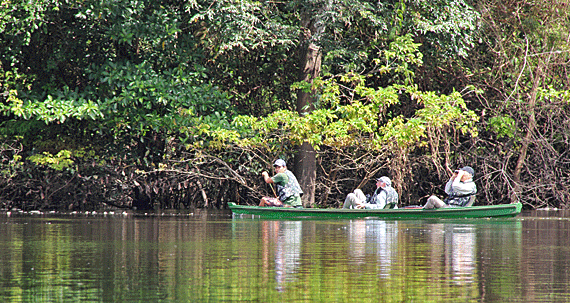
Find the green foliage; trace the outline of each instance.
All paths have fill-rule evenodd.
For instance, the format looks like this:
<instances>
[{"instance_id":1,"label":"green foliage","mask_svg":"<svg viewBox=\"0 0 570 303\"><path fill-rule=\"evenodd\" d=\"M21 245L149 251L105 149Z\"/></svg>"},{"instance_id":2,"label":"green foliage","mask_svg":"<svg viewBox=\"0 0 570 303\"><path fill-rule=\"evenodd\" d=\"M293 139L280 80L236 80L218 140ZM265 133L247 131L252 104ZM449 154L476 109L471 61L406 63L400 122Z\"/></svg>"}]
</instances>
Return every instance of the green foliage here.
<instances>
[{"instance_id":1,"label":"green foliage","mask_svg":"<svg viewBox=\"0 0 570 303\"><path fill-rule=\"evenodd\" d=\"M490 118L488 122L487 130L494 132L498 138L508 137L509 138L514 138L517 132L516 123L512 117L508 116L496 116Z\"/></svg>"},{"instance_id":2,"label":"green foliage","mask_svg":"<svg viewBox=\"0 0 570 303\"><path fill-rule=\"evenodd\" d=\"M475 34L478 28L478 24L480 16L467 1L461 0L441 0L433 1L409 0L407 8L412 28L424 36L426 40L425 44L429 46L426 50L432 55L439 57L443 55L446 57L454 57L456 56L467 57L469 50L473 48L477 38Z\"/></svg>"},{"instance_id":3,"label":"green foliage","mask_svg":"<svg viewBox=\"0 0 570 303\"><path fill-rule=\"evenodd\" d=\"M478 136L476 123L480 118L472 111L467 109L465 101L457 91L447 95L441 95L434 92L423 92L412 86L413 74L412 67L422 65L422 55L418 50L419 44L413 42L411 35L396 38L387 50L382 52L382 58L372 60L379 66L380 74L391 72L395 82L399 79L406 85L392 85L384 88L380 87L375 88L367 86L367 80L371 79L374 73L363 75L348 73L326 79L315 78L312 88L306 83L296 83L293 88L319 91L319 97L316 105L318 109L302 117L281 113L278 117L290 117L277 123L271 119L259 121L269 130L279 127L281 131L290 129L290 135L284 138L298 144L305 141L311 142L317 150L322 146L345 148L357 145L367 149L380 151L391 146L404 150L427 145L427 130L442 132L453 129L472 136ZM409 117L399 116L386 119L388 108L405 100L406 96L423 107Z\"/></svg>"},{"instance_id":4,"label":"green foliage","mask_svg":"<svg viewBox=\"0 0 570 303\"><path fill-rule=\"evenodd\" d=\"M427 145L427 137L426 133L428 129L443 131L451 128L473 136L477 136L476 122L480 119L475 113L467 109L465 102L458 92L448 95L439 95L433 92L421 92L414 88L401 86L375 89L357 86L355 90L360 98L344 105L336 98L329 96L332 107L318 109L303 116L291 111L280 111L261 119L256 119L246 116L238 116L233 121L234 132L233 141L228 137L227 143L236 144L246 147L266 147L269 152L275 152L284 141L298 145L304 142L310 142L317 151L323 147L348 148L356 145L366 149L380 151L388 148L411 149ZM423 106L411 117L397 116L383 123L377 119L386 106L398 103L400 98L406 95L410 96ZM336 85L330 80L327 85Z\"/></svg>"},{"instance_id":5,"label":"green foliage","mask_svg":"<svg viewBox=\"0 0 570 303\"><path fill-rule=\"evenodd\" d=\"M427 144L427 137L426 133L429 129L443 131L454 129L477 137L476 123L479 119L472 111L468 110L462 96L457 92L447 95L440 95L433 92L422 92L413 86L414 68L422 65L422 55L419 51L420 44L413 41L412 36L408 35L395 38L388 48L379 52L380 58L371 60L377 65L366 74L350 72L324 78L316 77L311 84L304 82L296 82L291 85L292 90L298 89L308 92L316 92L318 96L314 110L301 116L294 111L284 110L276 111L264 117L256 118L252 116L241 115L234 118L231 125L216 127L200 127L197 136L213 139L205 141L215 143L208 146L220 149L226 144L236 144L243 147L263 149L271 153L277 152L285 142L296 146L308 141L316 150L326 147L341 149L356 146L369 150L381 151L388 148L409 149ZM406 97L422 106L410 117L398 116L392 117L387 108L402 102ZM374 75L390 74L393 82L402 84L380 87L370 87L367 83L375 83Z\"/></svg>"},{"instance_id":6,"label":"green foliage","mask_svg":"<svg viewBox=\"0 0 570 303\"><path fill-rule=\"evenodd\" d=\"M12 6L2 5L0 11L3 30L0 34L6 43L0 45L1 60L0 67L10 67L2 71L0 98L0 113L4 116L0 125L0 133L6 136L22 136L27 150L54 152L75 147L66 144L85 144L95 137L112 138L124 146L119 146L113 141L100 141L109 154L126 153L133 158L150 164L149 157L162 155L160 134L173 134L181 137L182 142L193 141L199 125L215 128L216 123L226 123L233 110L227 94L209 79L208 71L203 67L202 52L197 50L192 25L190 21L196 2L190 1L179 3L164 1L69 1L47 0ZM39 142L62 142L58 146L37 148ZM32 121L43 121L43 126ZM77 132L76 126L82 126L81 131Z\"/></svg>"},{"instance_id":7,"label":"green foliage","mask_svg":"<svg viewBox=\"0 0 570 303\"><path fill-rule=\"evenodd\" d=\"M2 165L0 167L0 176L5 180L9 180L14 177L22 168L24 164L22 160L22 156L20 155L21 149L15 147L7 142L2 142L0 145L0 156L2 161Z\"/></svg>"},{"instance_id":8,"label":"green foliage","mask_svg":"<svg viewBox=\"0 0 570 303\"><path fill-rule=\"evenodd\" d=\"M189 22L205 22L206 27L200 30L201 41L213 54L218 55L236 50L249 52L267 48L277 45L285 45L294 46L296 39L291 38L297 36L296 28L290 25L283 17L290 17L280 14L280 4L270 1L254 1L248 0L239 2L226 0L222 1L199 1L197 11Z\"/></svg>"},{"instance_id":9,"label":"green foliage","mask_svg":"<svg viewBox=\"0 0 570 303\"><path fill-rule=\"evenodd\" d=\"M464 99L457 91L449 95L439 95L434 92L421 92L414 88L405 88L413 100L418 100L416 101L424 107L415 112L415 116L408 119L401 117L397 117L381 128L381 133L386 143L391 140L397 142L400 148L409 149L415 146L423 146L427 144L427 134L428 130L440 132L444 132L450 129L455 129L474 137L478 135L476 123L480 119L475 113L467 108Z\"/></svg>"},{"instance_id":10,"label":"green foliage","mask_svg":"<svg viewBox=\"0 0 570 303\"><path fill-rule=\"evenodd\" d=\"M459 92L454 92L449 95L438 95L433 92L423 92L412 89L410 90L411 98L416 100L425 107L417 111L417 115L432 127L439 129L443 129L451 124L451 122L456 122L459 129L465 134L469 134L473 136L478 135L475 123L479 121L479 117L472 111L468 109L464 99Z\"/></svg>"},{"instance_id":11,"label":"green foliage","mask_svg":"<svg viewBox=\"0 0 570 303\"><path fill-rule=\"evenodd\" d=\"M56 121L63 124L67 118L74 118L80 120L88 118L95 120L102 117L99 106L90 100L85 100L81 98L75 99L67 99L65 95L61 94L55 100L50 94L45 101L39 102L31 100L24 103L22 100L10 97L7 104L0 106L0 110L6 115L10 114L27 120L34 118L47 123Z\"/></svg>"},{"instance_id":12,"label":"green foliage","mask_svg":"<svg viewBox=\"0 0 570 303\"><path fill-rule=\"evenodd\" d=\"M553 86L549 86L546 88L539 88L539 90L537 94L538 99L543 103L548 104L558 102L566 103L570 103L570 90L558 90L553 87Z\"/></svg>"},{"instance_id":13,"label":"green foliage","mask_svg":"<svg viewBox=\"0 0 570 303\"><path fill-rule=\"evenodd\" d=\"M36 154L26 158L37 165L44 165L55 170L60 171L70 168L75 162L71 159L72 155L72 152L68 150L60 150L56 155L52 155L52 154L48 152L44 152L43 154Z\"/></svg>"},{"instance_id":14,"label":"green foliage","mask_svg":"<svg viewBox=\"0 0 570 303\"><path fill-rule=\"evenodd\" d=\"M376 59L372 61L376 64L380 65L379 70L380 74L386 74L384 73L394 74L392 81L398 80L398 78L403 78L403 82L406 86L412 84L415 74L412 69L412 67L420 67L423 63L423 54L417 50L421 44L413 42L412 34L406 34L408 35L398 37L392 42L390 44L389 48L382 52L382 59Z\"/></svg>"},{"instance_id":15,"label":"green foliage","mask_svg":"<svg viewBox=\"0 0 570 303\"><path fill-rule=\"evenodd\" d=\"M6 36L22 35L22 44L27 45L30 41L32 33L36 30L43 26L45 21L44 16L50 12L57 11L61 3L60 1L46 0L29 1L11 0L4 0L0 6L0 33Z\"/></svg>"},{"instance_id":16,"label":"green foliage","mask_svg":"<svg viewBox=\"0 0 570 303\"><path fill-rule=\"evenodd\" d=\"M147 63L133 65L127 62L126 64L119 64L109 63L101 73L101 80L111 94L101 106L113 125L118 125L117 131L139 132L142 136L149 130L171 129L173 121L179 126L190 126L194 125L189 117L203 117L218 112L226 111L230 106L227 94L221 91L216 87L209 83L200 84L199 74L187 71L184 66L158 73Z\"/></svg>"}]
</instances>

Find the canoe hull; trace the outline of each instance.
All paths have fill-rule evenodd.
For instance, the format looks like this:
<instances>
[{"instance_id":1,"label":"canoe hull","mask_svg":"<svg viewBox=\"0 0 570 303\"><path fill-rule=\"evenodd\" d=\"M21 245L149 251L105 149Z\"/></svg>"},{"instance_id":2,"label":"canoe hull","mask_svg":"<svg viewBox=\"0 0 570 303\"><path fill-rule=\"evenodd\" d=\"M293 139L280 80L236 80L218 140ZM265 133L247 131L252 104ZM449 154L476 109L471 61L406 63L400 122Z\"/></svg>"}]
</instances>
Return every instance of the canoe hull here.
<instances>
[{"instance_id":1,"label":"canoe hull","mask_svg":"<svg viewBox=\"0 0 570 303\"><path fill-rule=\"evenodd\" d=\"M277 219L292 218L370 218L403 219L419 219L442 218L477 218L500 217L513 217L518 215L522 209L522 204L520 203L484 206L477 206L462 208L442 208L430 210L426 210L419 208L413 209L407 209L403 208L399 209L365 210L349 209L339 209L329 208L325 209L313 208L295 208L273 207L245 206L240 205L230 202L228 204L233 213L239 215L252 215L264 218L273 218Z\"/></svg>"}]
</instances>

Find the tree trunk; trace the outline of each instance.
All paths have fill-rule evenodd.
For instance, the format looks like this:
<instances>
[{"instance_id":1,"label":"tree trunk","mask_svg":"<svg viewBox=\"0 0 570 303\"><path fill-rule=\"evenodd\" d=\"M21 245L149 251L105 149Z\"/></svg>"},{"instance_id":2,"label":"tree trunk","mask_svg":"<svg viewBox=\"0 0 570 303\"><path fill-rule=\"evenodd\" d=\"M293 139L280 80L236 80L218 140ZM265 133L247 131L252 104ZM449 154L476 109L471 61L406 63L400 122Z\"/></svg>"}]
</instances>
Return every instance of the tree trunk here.
<instances>
[{"instance_id":1,"label":"tree trunk","mask_svg":"<svg viewBox=\"0 0 570 303\"><path fill-rule=\"evenodd\" d=\"M298 149L297 155L295 159L295 173L299 180L302 189L304 193L302 200L305 206L313 206L315 201L316 167L316 154L314 149L309 142L304 142ZM301 80L311 83L315 77L319 76L321 68L321 55L320 48L312 43L309 43L306 50L301 52L301 59L303 63L303 68L300 76ZM314 94L310 92L305 92L300 90L298 93L297 110L300 115L310 112L314 109Z\"/></svg>"},{"instance_id":2,"label":"tree trunk","mask_svg":"<svg viewBox=\"0 0 570 303\"><path fill-rule=\"evenodd\" d=\"M297 150L297 154L295 158L295 173L297 177L304 194L302 197L303 204L306 206L313 206L315 201L316 168L316 155L313 147L308 142L304 142Z\"/></svg>"},{"instance_id":3,"label":"tree trunk","mask_svg":"<svg viewBox=\"0 0 570 303\"><path fill-rule=\"evenodd\" d=\"M328 0L321 6L315 9L308 9L301 12L301 23L304 30L301 34L299 48L299 60L301 68L299 80L312 84L313 80L320 75L321 69L322 51L319 45L319 38L324 32L326 28L326 21L321 19L323 13L328 11L332 8L333 0ZM299 147L295 160L295 172L299 181L304 194L302 201L305 206L313 206L315 201L316 167L316 152L309 142L305 142ZM299 90L297 94L297 110L300 115L308 113L314 110L315 96L314 92L308 92Z\"/></svg>"}]
</instances>

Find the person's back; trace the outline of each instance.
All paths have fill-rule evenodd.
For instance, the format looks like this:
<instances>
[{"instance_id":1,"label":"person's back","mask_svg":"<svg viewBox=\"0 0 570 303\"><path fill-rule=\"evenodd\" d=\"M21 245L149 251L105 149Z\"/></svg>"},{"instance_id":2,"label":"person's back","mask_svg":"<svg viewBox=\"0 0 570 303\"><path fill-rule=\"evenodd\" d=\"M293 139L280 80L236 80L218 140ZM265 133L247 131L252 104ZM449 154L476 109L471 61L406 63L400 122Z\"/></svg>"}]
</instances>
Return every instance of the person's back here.
<instances>
[{"instance_id":1,"label":"person's back","mask_svg":"<svg viewBox=\"0 0 570 303\"><path fill-rule=\"evenodd\" d=\"M283 173L280 173L273 177L278 189L279 198L284 204L296 207L302 206L301 196L303 192L302 191L298 182L296 178L291 171L287 170Z\"/></svg>"},{"instance_id":2,"label":"person's back","mask_svg":"<svg viewBox=\"0 0 570 303\"><path fill-rule=\"evenodd\" d=\"M399 201L399 196L395 189L391 186L387 186L382 190L386 191L386 204L383 209L391 209L398 208L397 205Z\"/></svg>"}]
</instances>

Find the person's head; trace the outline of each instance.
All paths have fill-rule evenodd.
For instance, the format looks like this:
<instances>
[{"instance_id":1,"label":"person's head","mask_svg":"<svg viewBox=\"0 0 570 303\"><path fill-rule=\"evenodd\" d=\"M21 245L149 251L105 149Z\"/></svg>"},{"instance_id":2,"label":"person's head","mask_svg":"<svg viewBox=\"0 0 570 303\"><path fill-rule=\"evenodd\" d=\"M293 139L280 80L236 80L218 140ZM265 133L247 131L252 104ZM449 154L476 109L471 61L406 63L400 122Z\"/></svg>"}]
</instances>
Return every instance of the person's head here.
<instances>
[{"instance_id":1,"label":"person's head","mask_svg":"<svg viewBox=\"0 0 570 303\"><path fill-rule=\"evenodd\" d=\"M474 176L474 170L472 167L468 166L464 166L464 167L459 170L461 170L465 172L465 173L462 177L461 181L464 181L472 179Z\"/></svg>"},{"instance_id":2,"label":"person's head","mask_svg":"<svg viewBox=\"0 0 570 303\"><path fill-rule=\"evenodd\" d=\"M273 165L276 172L282 172L286 170L286 163L285 161L281 159L277 159L274 163Z\"/></svg>"},{"instance_id":3,"label":"person's head","mask_svg":"<svg viewBox=\"0 0 570 303\"><path fill-rule=\"evenodd\" d=\"M378 178L376 183L377 187L381 187L383 188L387 186L391 186L391 181L387 176L383 176L379 178Z\"/></svg>"}]
</instances>

